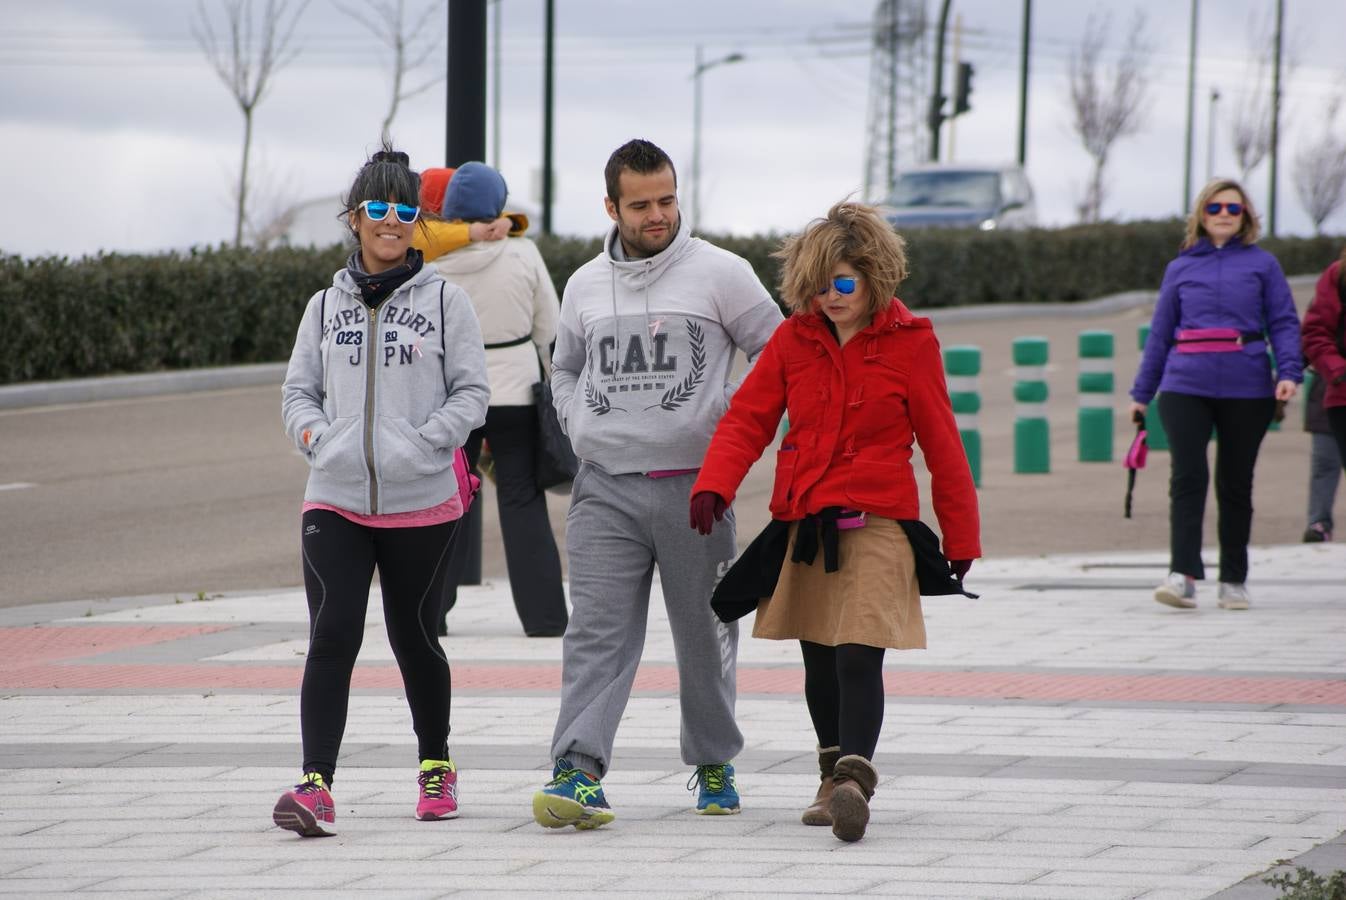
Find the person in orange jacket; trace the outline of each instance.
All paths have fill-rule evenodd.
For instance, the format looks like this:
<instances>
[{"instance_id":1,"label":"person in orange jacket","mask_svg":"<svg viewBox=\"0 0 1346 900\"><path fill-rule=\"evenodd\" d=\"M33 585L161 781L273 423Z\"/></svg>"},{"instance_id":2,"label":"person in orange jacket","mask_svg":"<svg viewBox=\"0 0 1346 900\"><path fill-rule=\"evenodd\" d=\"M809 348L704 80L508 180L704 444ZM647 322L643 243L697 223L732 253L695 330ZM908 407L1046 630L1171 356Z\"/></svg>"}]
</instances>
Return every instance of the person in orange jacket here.
<instances>
[{"instance_id":1,"label":"person in orange jacket","mask_svg":"<svg viewBox=\"0 0 1346 900\"><path fill-rule=\"evenodd\" d=\"M788 429L780 445L770 506L773 521L722 580L712 604L724 619L720 590L748 571L756 580L746 593L757 610L754 637L800 640L805 667L805 696L818 740L822 785L802 820L807 824L830 824L836 837L853 842L864 835L877 776L872 763L884 712L883 661L885 650L926 647L919 594L962 592L961 581L980 552L978 500L944 381L940 348L929 320L914 315L894 294L907 271L904 242L872 207L843 201L786 243L777 256L783 260L781 296L792 315L776 330L720 420L691 493L690 516L694 529L709 534L754 462L775 437L782 414L788 411ZM918 441L931 474L934 508L944 537L943 555L931 531L920 524L917 483L910 459Z\"/></svg>"},{"instance_id":2,"label":"person in orange jacket","mask_svg":"<svg viewBox=\"0 0 1346 900\"><path fill-rule=\"evenodd\" d=\"M413 236L412 247L421 251L427 263L471 243L524 235L530 223L526 214L506 211L493 222L464 222L425 217ZM447 188L456 168L436 167L424 170L421 174L420 208L436 217L441 214Z\"/></svg>"}]
</instances>

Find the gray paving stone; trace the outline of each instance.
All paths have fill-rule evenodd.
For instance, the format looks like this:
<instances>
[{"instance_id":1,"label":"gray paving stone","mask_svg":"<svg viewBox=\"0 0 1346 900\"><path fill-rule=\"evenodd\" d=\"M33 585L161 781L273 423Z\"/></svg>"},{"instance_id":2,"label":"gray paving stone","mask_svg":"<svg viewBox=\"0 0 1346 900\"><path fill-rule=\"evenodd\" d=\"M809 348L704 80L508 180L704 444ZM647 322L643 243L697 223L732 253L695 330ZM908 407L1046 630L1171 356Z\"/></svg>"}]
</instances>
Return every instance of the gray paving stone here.
<instances>
[{"instance_id":1,"label":"gray paving stone","mask_svg":"<svg viewBox=\"0 0 1346 900\"><path fill-rule=\"evenodd\" d=\"M67 896L97 883L102 879L65 877L43 878L26 878L19 875L12 875L0 880L0 894L10 894L23 897L46 895L54 895Z\"/></svg>"},{"instance_id":2,"label":"gray paving stone","mask_svg":"<svg viewBox=\"0 0 1346 900\"><path fill-rule=\"evenodd\" d=\"M1028 885L979 885L972 895L981 900L1131 900L1135 895L1135 889L1099 886L1084 892L1078 887L1062 887L1035 883ZM863 896L894 896L920 898L946 897L969 898L967 885L930 882L899 883L886 882L864 892Z\"/></svg>"}]
</instances>

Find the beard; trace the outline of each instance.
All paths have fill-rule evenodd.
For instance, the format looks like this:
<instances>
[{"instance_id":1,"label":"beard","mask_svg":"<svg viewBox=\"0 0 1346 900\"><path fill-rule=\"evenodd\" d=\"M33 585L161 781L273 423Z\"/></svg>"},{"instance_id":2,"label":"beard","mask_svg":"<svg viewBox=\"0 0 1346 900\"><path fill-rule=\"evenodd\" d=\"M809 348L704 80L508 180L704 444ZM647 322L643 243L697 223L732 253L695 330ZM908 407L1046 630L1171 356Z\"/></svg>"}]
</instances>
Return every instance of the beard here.
<instances>
[{"instance_id":1,"label":"beard","mask_svg":"<svg viewBox=\"0 0 1346 900\"><path fill-rule=\"evenodd\" d=\"M619 236L628 255L637 258L647 258L658 254L670 245L680 229L680 214L668 222L662 235L655 237L638 228L631 228L622 222L618 222Z\"/></svg>"}]
</instances>

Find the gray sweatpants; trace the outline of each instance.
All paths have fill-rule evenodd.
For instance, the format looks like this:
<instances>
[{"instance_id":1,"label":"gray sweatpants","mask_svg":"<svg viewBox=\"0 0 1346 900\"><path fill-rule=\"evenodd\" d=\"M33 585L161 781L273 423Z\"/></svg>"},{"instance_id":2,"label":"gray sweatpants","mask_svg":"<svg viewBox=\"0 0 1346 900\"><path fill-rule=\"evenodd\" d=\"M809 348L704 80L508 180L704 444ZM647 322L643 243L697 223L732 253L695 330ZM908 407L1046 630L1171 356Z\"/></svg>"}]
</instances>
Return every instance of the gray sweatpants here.
<instances>
[{"instance_id":1,"label":"gray sweatpants","mask_svg":"<svg viewBox=\"0 0 1346 900\"><path fill-rule=\"evenodd\" d=\"M572 614L563 642L563 679L561 704L551 754L600 777L608 772L617 728L627 704L643 649L653 571L658 564L677 660L681 717L681 759L688 765L729 763L741 750L744 742L735 720L737 625L720 623L708 603L714 585L734 558L734 521L731 509L708 537L697 534L688 524L689 493L695 474L654 479L641 474L611 475L585 462L574 480L566 534Z\"/></svg>"}]
</instances>

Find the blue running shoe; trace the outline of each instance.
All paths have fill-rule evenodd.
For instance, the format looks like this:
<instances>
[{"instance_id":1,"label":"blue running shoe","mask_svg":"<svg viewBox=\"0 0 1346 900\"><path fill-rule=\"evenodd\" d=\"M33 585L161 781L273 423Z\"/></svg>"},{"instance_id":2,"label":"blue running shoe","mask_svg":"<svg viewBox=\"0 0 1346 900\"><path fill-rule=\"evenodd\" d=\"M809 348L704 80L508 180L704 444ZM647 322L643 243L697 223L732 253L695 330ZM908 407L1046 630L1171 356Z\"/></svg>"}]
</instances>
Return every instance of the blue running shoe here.
<instances>
[{"instance_id":1,"label":"blue running shoe","mask_svg":"<svg viewBox=\"0 0 1346 900\"><path fill-rule=\"evenodd\" d=\"M700 784L696 810L698 814L709 815L728 815L740 813L740 799L737 789L733 764L699 765L686 787L691 791L694 784Z\"/></svg>"},{"instance_id":2,"label":"blue running shoe","mask_svg":"<svg viewBox=\"0 0 1346 900\"><path fill-rule=\"evenodd\" d=\"M566 758L556 760L552 780L533 796L533 813L536 822L543 827L559 828L571 825L582 830L595 829L614 820L615 816L605 798L600 782L571 764Z\"/></svg>"}]
</instances>

